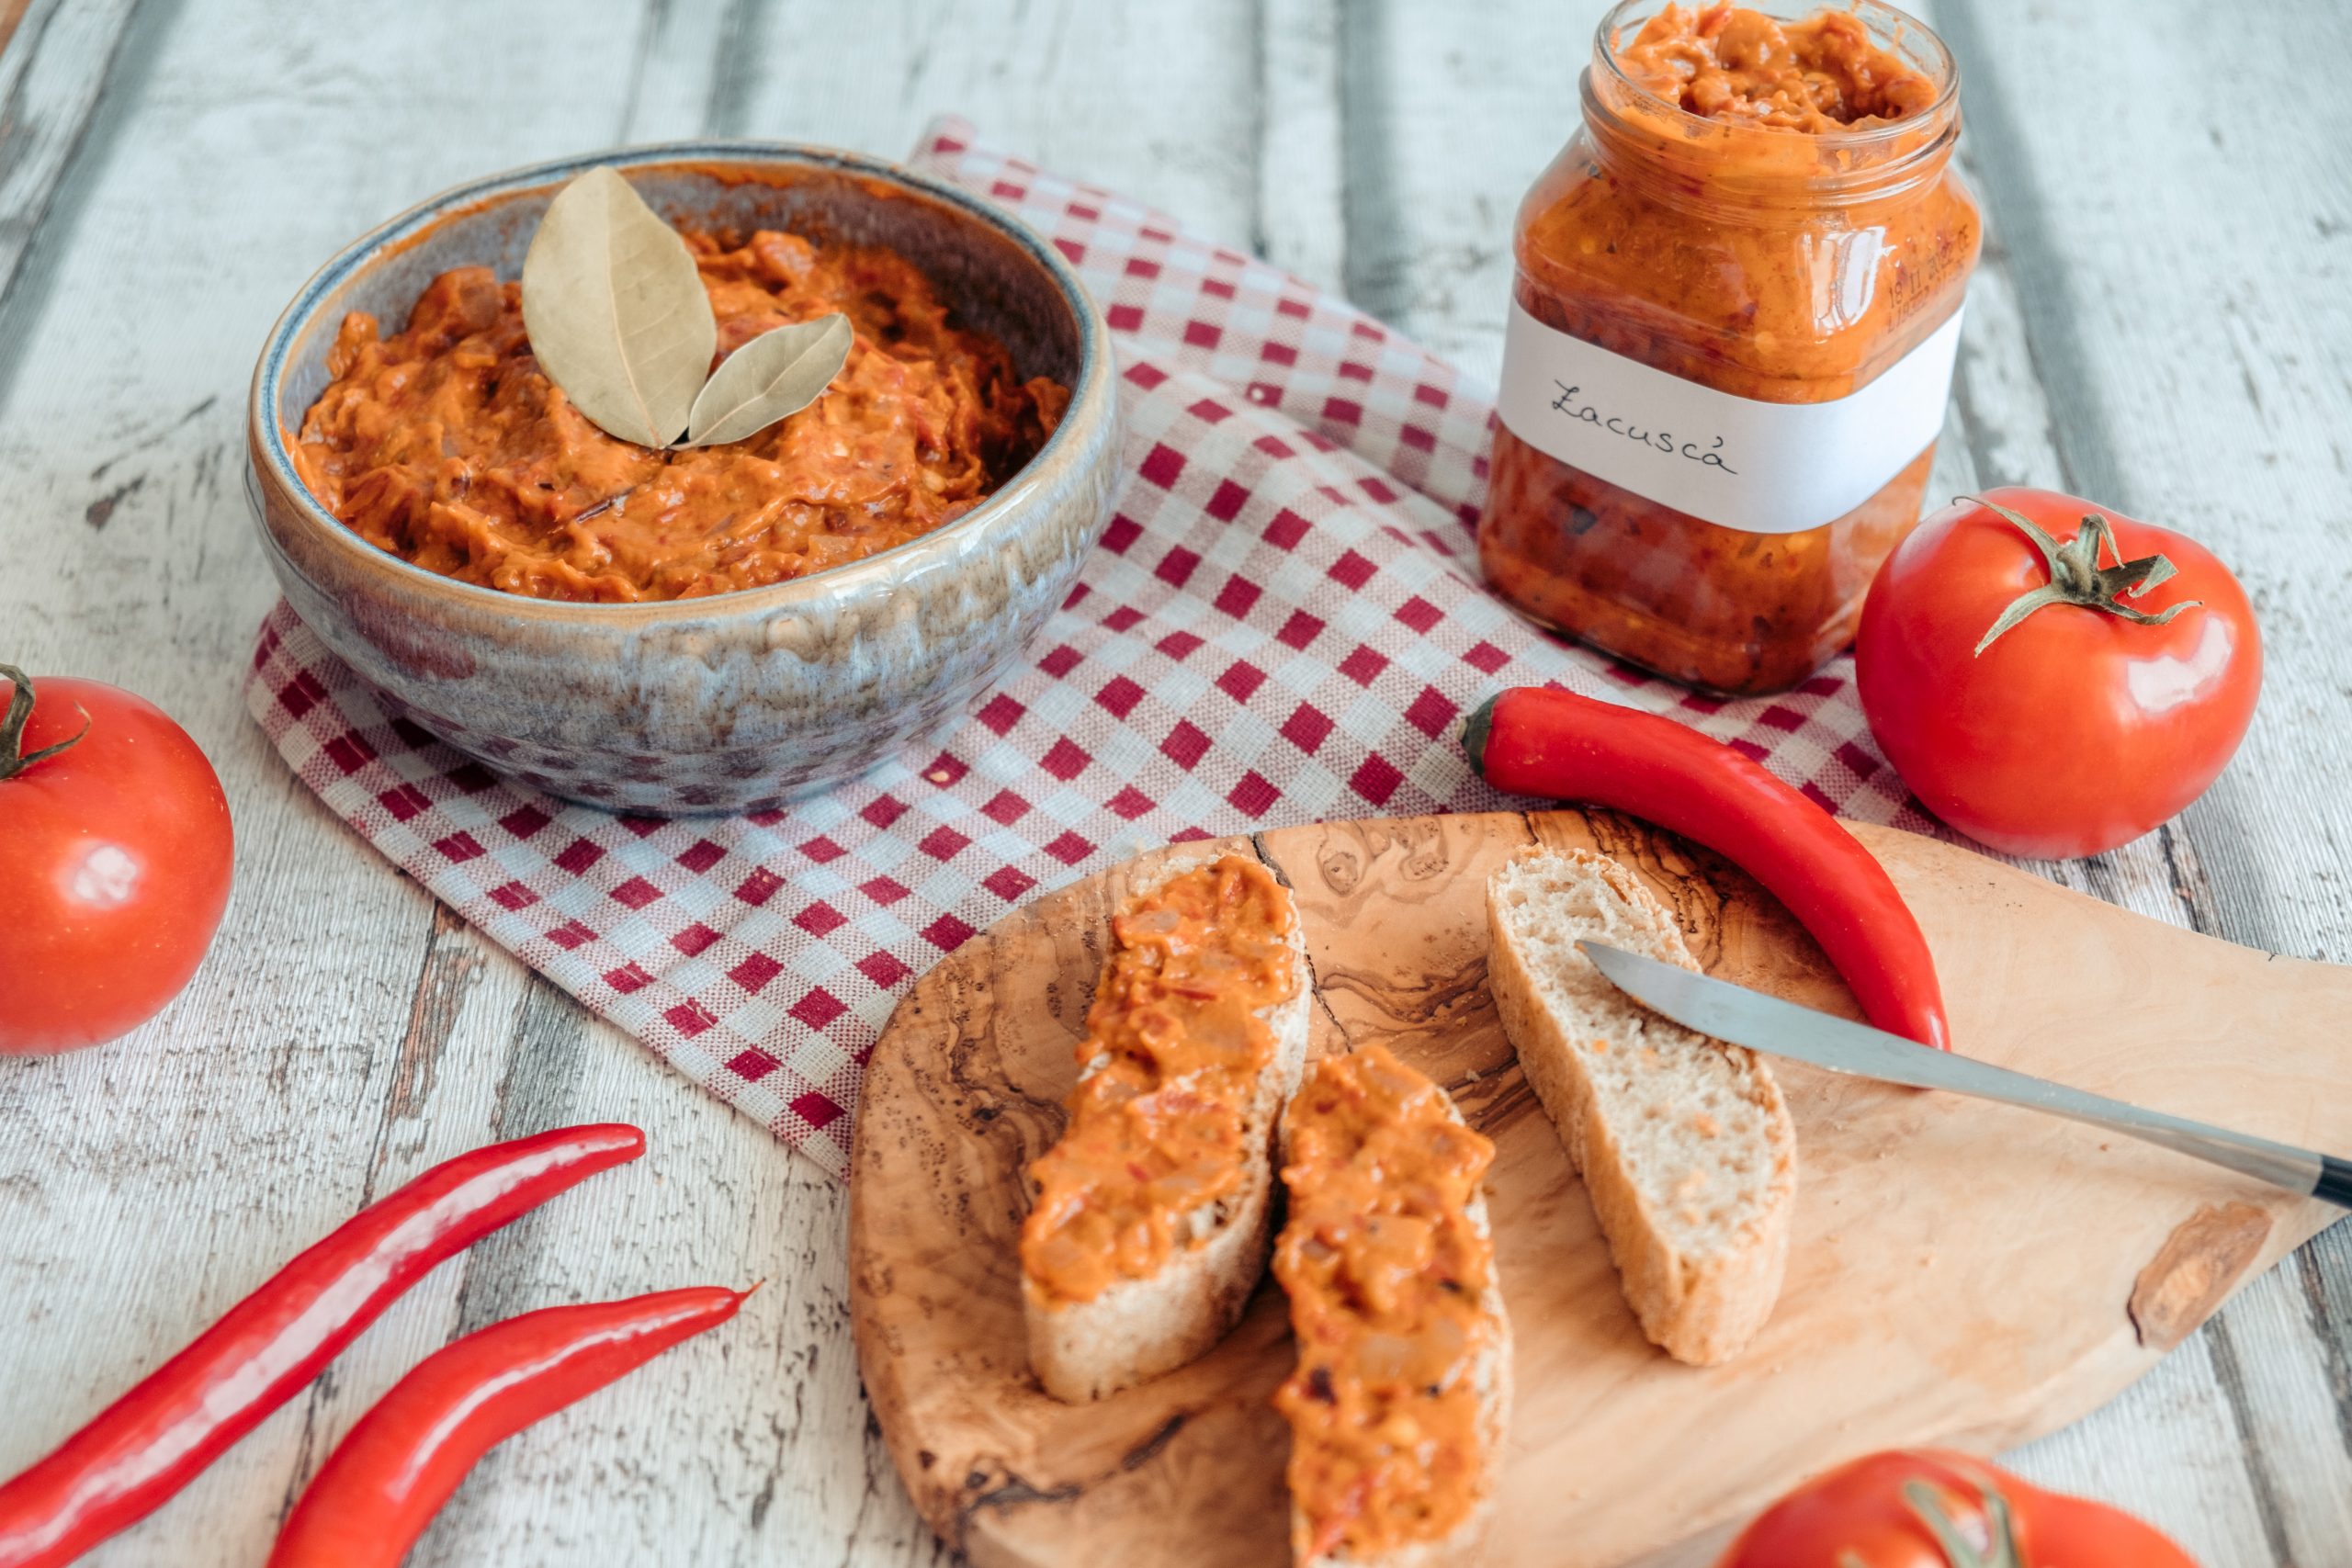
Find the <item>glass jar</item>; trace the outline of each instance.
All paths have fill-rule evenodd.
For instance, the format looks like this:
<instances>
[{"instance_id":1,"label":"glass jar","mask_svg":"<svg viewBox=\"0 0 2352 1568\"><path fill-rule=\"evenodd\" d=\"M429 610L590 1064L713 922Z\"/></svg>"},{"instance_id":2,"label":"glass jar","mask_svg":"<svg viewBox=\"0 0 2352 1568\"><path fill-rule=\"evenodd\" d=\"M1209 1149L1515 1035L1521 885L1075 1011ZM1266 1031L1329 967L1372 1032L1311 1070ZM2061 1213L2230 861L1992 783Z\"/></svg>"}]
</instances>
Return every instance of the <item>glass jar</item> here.
<instances>
[{"instance_id":1,"label":"glass jar","mask_svg":"<svg viewBox=\"0 0 2352 1568\"><path fill-rule=\"evenodd\" d=\"M1602 21L1581 87L1584 125L1524 198L1515 227L1516 276L1488 504L1478 529L1482 566L1496 591L1543 622L1671 679L1729 694L1791 687L1850 641L1865 589L1883 558L1917 521L1947 397L1965 286L1981 242L1976 204L1949 164L1960 120L1956 67L1944 45L1918 22L1874 0L1848 0L1824 14L1815 0L1763 0L1752 9L1662 7L1651 24L1667 34L1741 28L1764 41L1716 39L1699 47L1755 66L1735 87L1823 67L1789 52L1787 40L1837 34L1849 88L1906 72L1907 100L1889 117L1846 124L1815 113L1712 118L1681 106L1723 98L1724 74L1693 67L1680 45L1644 52L1643 17L1656 0L1625 0Z\"/></svg>"}]
</instances>

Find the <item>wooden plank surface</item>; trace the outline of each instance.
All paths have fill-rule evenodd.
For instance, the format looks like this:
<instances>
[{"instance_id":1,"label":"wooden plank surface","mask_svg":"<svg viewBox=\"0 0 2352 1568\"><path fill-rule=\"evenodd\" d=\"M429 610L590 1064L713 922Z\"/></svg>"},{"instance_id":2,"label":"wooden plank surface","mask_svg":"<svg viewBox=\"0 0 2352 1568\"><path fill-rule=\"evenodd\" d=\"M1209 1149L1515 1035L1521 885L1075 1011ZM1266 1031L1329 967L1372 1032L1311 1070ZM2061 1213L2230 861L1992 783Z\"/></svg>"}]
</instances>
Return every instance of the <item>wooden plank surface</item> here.
<instances>
[{"instance_id":1,"label":"wooden plank surface","mask_svg":"<svg viewBox=\"0 0 2352 1568\"><path fill-rule=\"evenodd\" d=\"M0 0L0 50L5 50L23 18L29 6L29 0Z\"/></svg>"},{"instance_id":2,"label":"wooden plank surface","mask_svg":"<svg viewBox=\"0 0 2352 1568\"><path fill-rule=\"evenodd\" d=\"M163 1515L91 1561L207 1568L252 1563L327 1447L403 1368L451 1333L526 1307L704 1280L770 1281L734 1327L681 1350L493 1455L413 1562L891 1562L937 1560L872 1436L847 1347L842 1190L525 971L373 857L291 779L244 716L235 682L271 590L243 510L235 408L266 324L318 261L375 220L464 176L572 150L707 130L802 138L901 154L931 113L963 111L1001 142L1156 204L1329 283L1491 377L1512 207L1567 130L1597 0L1501 0L1473 11L1377 0L1215 0L1187 7L1036 0L842 7L804 0L326 7L269 0L33 0L0 64L0 658L142 690L188 725L223 773L239 827L238 886L220 947L186 998L127 1043L57 1062L0 1062L0 1288L21 1328L0 1338L0 1473L25 1463L348 1210L438 1157L496 1135L594 1116L638 1119L654 1149L441 1272ZM1991 220L1937 484L2064 482L2212 542L2254 591L2272 656L2262 709L2240 762L2171 830L2055 875L2143 913L2294 954L2352 962L2351 640L2352 539L2344 499L2352 412L2352 164L2340 133L2269 123L2279 62L2342 54L2352 18L2333 0L2276 0L2222 25L2192 0L2039 6L1942 0L1932 11L1969 71L1966 159ZM2163 1522L2213 1568L2352 1561L2352 1237L2339 1227L2270 1272L2114 1405L2016 1457L2039 1481L2099 1492Z\"/></svg>"},{"instance_id":3,"label":"wooden plank surface","mask_svg":"<svg viewBox=\"0 0 2352 1568\"><path fill-rule=\"evenodd\" d=\"M0 304L7 299L28 243L47 213L61 177L81 147L135 6L135 0L6 0L0 4ZM21 47L8 47L20 28L24 35Z\"/></svg>"}]
</instances>

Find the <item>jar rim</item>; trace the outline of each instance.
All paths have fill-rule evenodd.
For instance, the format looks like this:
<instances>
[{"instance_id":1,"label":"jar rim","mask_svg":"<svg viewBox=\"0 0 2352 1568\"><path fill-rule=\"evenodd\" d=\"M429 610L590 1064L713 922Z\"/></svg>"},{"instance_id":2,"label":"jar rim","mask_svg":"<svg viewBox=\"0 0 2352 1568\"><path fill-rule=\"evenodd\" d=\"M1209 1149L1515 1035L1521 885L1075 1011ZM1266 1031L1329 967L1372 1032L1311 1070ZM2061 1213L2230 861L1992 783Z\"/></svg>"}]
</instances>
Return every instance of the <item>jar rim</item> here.
<instances>
[{"instance_id":1,"label":"jar rim","mask_svg":"<svg viewBox=\"0 0 2352 1568\"><path fill-rule=\"evenodd\" d=\"M1870 126L1814 132L1787 127L1740 125L1742 131L1803 137L1829 149L1869 150L1917 134L1920 126L1944 115L1954 105L1960 91L1959 62L1935 30L1913 15L1882 0L1811 0L1804 4L1803 17L1840 10L1880 26L1873 28L1888 46L1910 55L1906 46L1914 39L1924 40L1928 58L1910 61L1937 84L1936 98L1922 111ZM1625 70L1616 49L1617 35L1636 20L1645 20L1673 0L1620 0L1600 18L1593 40L1594 67L1606 69L1613 82L1650 106L1698 126L1723 130L1730 123L1695 113L1634 78ZM1776 0L1743 0L1747 5L1771 11ZM1798 8L1791 0L1779 0L1790 10Z\"/></svg>"}]
</instances>

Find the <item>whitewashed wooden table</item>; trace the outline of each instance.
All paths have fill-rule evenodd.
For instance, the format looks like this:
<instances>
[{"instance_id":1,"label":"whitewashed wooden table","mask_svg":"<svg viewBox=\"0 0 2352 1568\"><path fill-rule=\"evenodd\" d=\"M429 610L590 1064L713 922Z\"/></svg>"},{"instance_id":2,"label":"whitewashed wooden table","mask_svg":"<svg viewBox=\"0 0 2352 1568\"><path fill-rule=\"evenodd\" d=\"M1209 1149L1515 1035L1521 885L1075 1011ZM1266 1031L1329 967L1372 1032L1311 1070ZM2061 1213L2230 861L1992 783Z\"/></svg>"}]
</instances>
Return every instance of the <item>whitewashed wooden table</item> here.
<instances>
[{"instance_id":1,"label":"whitewashed wooden table","mask_svg":"<svg viewBox=\"0 0 2352 1568\"><path fill-rule=\"evenodd\" d=\"M348 1212L435 1160L499 1136L601 1117L645 1126L647 1160L594 1181L442 1269L174 1504L90 1561L191 1568L254 1564L325 1450L401 1371L454 1334L531 1307L697 1281L769 1281L741 1319L505 1446L483 1465L412 1558L415 1563L917 1563L941 1555L906 1501L869 1423L847 1337L842 1189L459 923L324 812L245 718L237 682L273 590L244 509L239 407L263 332L310 270L358 231L460 178L571 151L705 132L798 139L902 154L932 113L954 109L1052 167L1132 193L1353 298L1489 379L1498 364L1510 218L1521 191L1569 131L1597 0L1493 0L1474 8L1385 0L979 0L831 6L810 0L32 0L0 63L0 660L117 682L159 700L196 734L223 775L238 827L238 882L225 929L193 987L156 1022L114 1046L54 1061L0 1061L0 1475L22 1467ZM1943 493L2000 479L2061 485L2193 532L2237 567L2262 614L2271 662L2253 736L2208 799L2149 840L2054 875L2158 917L2274 951L2352 963L2352 130L2300 74L2352 51L2352 14L2336 0L2281 0L2230 12L2205 0L1939 1L1932 17L1966 67L1969 165L1990 218L1938 481ZM2034 1479L2112 1498L2165 1526L2214 1568L2352 1563L2352 1231L2337 1229L2271 1271L2110 1408L2012 1457Z\"/></svg>"}]
</instances>

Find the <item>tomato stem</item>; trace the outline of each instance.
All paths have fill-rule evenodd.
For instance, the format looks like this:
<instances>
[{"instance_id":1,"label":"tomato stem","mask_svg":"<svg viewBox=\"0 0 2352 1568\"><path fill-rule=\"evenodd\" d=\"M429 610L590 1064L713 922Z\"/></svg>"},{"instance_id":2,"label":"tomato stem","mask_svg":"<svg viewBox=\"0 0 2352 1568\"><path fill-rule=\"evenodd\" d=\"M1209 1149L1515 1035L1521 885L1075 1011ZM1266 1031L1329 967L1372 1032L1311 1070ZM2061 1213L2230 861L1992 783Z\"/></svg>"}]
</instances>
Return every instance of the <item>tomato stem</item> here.
<instances>
[{"instance_id":1,"label":"tomato stem","mask_svg":"<svg viewBox=\"0 0 2352 1568\"><path fill-rule=\"evenodd\" d=\"M2007 1501L1990 1486L1979 1483L1988 1539L1982 1550L1963 1537L1933 1487L1916 1477L1905 1483L1901 1492L1907 1505L1934 1537L1950 1568L2025 1568L2016 1538L2013 1517Z\"/></svg>"},{"instance_id":2,"label":"tomato stem","mask_svg":"<svg viewBox=\"0 0 2352 1568\"><path fill-rule=\"evenodd\" d=\"M2063 604L2098 610L2140 625L2163 625L2202 601L2182 601L2153 615L2120 602L2123 595L2138 596L2176 576L2177 567L2162 553L2125 561L2109 519L2099 513L2086 513L2076 536L2062 544L2021 513L1977 497L1958 497L1993 511L2023 532L2042 554L2052 581L2010 603L1973 649L1979 657L2003 635L2036 611L2049 604ZM2111 548L2119 564L2101 569L2099 557Z\"/></svg>"},{"instance_id":3,"label":"tomato stem","mask_svg":"<svg viewBox=\"0 0 2352 1568\"><path fill-rule=\"evenodd\" d=\"M70 738L27 754L22 751L23 732L33 710L35 699L33 684L28 674L14 666L0 663L0 673L13 683L13 691L5 717L0 717L0 782L14 777L33 765L67 750L87 735L93 722L85 710L75 705L84 720L82 728Z\"/></svg>"}]
</instances>

